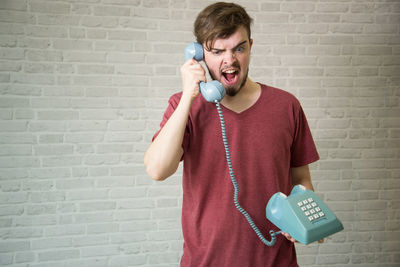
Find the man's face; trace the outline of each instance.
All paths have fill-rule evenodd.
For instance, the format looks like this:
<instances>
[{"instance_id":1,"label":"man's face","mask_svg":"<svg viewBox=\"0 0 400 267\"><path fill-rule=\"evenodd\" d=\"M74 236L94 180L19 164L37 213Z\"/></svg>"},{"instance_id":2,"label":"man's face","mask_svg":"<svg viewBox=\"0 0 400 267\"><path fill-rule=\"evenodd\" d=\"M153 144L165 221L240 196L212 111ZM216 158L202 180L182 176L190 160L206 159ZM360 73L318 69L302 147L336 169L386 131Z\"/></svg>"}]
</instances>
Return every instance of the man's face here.
<instances>
[{"instance_id":1,"label":"man's face","mask_svg":"<svg viewBox=\"0 0 400 267\"><path fill-rule=\"evenodd\" d=\"M247 79L250 59L250 52L252 44L252 40L249 40L247 30L243 27L239 27L237 31L226 39L216 39L212 45L210 51L205 50L205 61L210 73L212 79L220 81L226 90L227 95L234 96L244 85Z\"/></svg>"}]
</instances>

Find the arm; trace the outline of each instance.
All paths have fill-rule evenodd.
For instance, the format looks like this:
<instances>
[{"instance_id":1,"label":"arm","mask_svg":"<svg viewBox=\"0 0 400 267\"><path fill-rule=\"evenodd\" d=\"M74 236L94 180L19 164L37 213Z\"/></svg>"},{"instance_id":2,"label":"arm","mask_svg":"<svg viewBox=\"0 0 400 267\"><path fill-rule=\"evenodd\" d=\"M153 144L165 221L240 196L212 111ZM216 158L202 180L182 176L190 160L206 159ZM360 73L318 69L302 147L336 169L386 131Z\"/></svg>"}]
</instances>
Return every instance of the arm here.
<instances>
[{"instance_id":1,"label":"arm","mask_svg":"<svg viewBox=\"0 0 400 267\"><path fill-rule=\"evenodd\" d=\"M300 184L304 186L308 189L314 191L314 189L311 181L311 177L308 165L304 165L304 166L292 168L290 168L290 170L292 178L292 182L293 186Z\"/></svg>"},{"instance_id":2,"label":"arm","mask_svg":"<svg viewBox=\"0 0 400 267\"><path fill-rule=\"evenodd\" d=\"M300 184L304 186L308 189L314 191L314 189L311 181L311 177L308 165L304 165L304 166L293 168L290 169L292 180L293 186ZM297 241L291 237L288 233L282 233L287 239L293 242ZM324 239L322 239L317 242L322 244L323 240Z\"/></svg>"},{"instance_id":3,"label":"arm","mask_svg":"<svg viewBox=\"0 0 400 267\"><path fill-rule=\"evenodd\" d=\"M183 99L182 98L176 109L153 142L151 144L145 153L144 158L144 162L148 175L155 180L163 180L175 173L179 165L180 159L182 157L183 153L182 143L191 103Z\"/></svg>"},{"instance_id":4,"label":"arm","mask_svg":"<svg viewBox=\"0 0 400 267\"><path fill-rule=\"evenodd\" d=\"M183 154L182 144L185 130L191 106L194 100L199 93L199 81L205 81L205 71L199 63L192 59L189 59L181 68L182 79L183 87L183 91L181 99L176 109L155 139L144 154L144 162L148 175L155 180L163 180L175 173L179 165L180 160Z\"/></svg>"}]
</instances>

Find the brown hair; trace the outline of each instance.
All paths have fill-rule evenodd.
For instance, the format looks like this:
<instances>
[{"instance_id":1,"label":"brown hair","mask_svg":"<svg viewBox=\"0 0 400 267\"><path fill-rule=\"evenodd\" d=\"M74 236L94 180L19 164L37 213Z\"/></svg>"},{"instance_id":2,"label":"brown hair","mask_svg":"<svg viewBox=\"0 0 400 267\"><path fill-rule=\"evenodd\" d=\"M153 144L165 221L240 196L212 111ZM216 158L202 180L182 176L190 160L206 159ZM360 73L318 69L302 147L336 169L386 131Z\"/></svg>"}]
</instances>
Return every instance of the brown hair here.
<instances>
[{"instance_id":1,"label":"brown hair","mask_svg":"<svg viewBox=\"0 0 400 267\"><path fill-rule=\"evenodd\" d=\"M248 33L249 41L251 35L251 31L250 27L253 20L247 13L244 8L236 4L232 3L218 2L207 7L199 13L194 24L194 34L198 42L206 46L206 50L210 50L213 41L218 38L226 38L233 34L240 26L244 26Z\"/></svg>"}]
</instances>

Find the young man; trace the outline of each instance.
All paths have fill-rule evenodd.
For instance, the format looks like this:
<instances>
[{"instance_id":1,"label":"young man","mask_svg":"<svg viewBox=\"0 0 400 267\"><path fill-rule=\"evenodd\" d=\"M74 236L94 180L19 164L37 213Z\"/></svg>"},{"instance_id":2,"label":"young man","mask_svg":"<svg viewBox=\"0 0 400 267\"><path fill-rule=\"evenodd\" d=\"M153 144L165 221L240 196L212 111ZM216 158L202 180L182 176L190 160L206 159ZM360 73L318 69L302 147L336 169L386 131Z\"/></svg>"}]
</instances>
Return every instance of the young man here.
<instances>
[{"instance_id":1,"label":"young man","mask_svg":"<svg viewBox=\"0 0 400 267\"><path fill-rule=\"evenodd\" d=\"M253 42L250 29L252 20L241 6L228 3L216 3L205 8L197 17L194 30L197 40L204 48L204 60L213 79L220 81L226 90L226 95L220 103L224 114L233 167L240 188L239 199L241 206L245 208L265 236L270 239L268 231L278 229L265 218L265 207L270 197L277 192L289 193L294 185L301 184L309 189L313 189L308 164L319 159L303 110L295 97L285 91L252 81L248 76L251 49ZM182 65L181 70L183 91L170 97L168 106L161 123L161 129L155 136L145 155L144 160L149 175L156 180L164 180L175 172L181 160L183 160L183 192L182 227L184 238L184 250L180 266L227 266L232 267L257 266L297 266L296 255L292 237L286 235L287 239L278 235L276 245L270 248L262 243L249 225L245 218L235 207L233 201L233 188L230 178L221 136L221 128L217 110L214 104L206 102L199 94L199 81L206 81L206 73L202 66L191 58Z\"/></svg>"}]
</instances>

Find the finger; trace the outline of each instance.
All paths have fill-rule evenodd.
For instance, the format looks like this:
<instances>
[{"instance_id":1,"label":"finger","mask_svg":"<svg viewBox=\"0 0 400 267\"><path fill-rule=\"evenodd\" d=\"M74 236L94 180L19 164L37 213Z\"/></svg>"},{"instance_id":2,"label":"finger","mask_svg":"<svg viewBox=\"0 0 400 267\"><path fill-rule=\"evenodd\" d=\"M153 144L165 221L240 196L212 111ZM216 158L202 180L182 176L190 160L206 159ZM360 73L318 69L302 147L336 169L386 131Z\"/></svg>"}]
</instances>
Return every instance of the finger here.
<instances>
[{"instance_id":1,"label":"finger","mask_svg":"<svg viewBox=\"0 0 400 267\"><path fill-rule=\"evenodd\" d=\"M291 237L290 234L283 232L281 233L290 241L294 243L298 243L298 241Z\"/></svg>"},{"instance_id":2,"label":"finger","mask_svg":"<svg viewBox=\"0 0 400 267\"><path fill-rule=\"evenodd\" d=\"M188 66L193 65L196 61L192 58L191 58L186 61L185 62L182 66Z\"/></svg>"},{"instance_id":3,"label":"finger","mask_svg":"<svg viewBox=\"0 0 400 267\"><path fill-rule=\"evenodd\" d=\"M203 67L199 64L199 67L195 66L191 66L189 67L190 71L194 76L195 77L200 81L202 81L206 82L206 73Z\"/></svg>"},{"instance_id":4,"label":"finger","mask_svg":"<svg viewBox=\"0 0 400 267\"><path fill-rule=\"evenodd\" d=\"M188 65L189 69L193 70L197 70L205 72L205 70L202 65L198 62L195 61L193 62Z\"/></svg>"}]
</instances>

